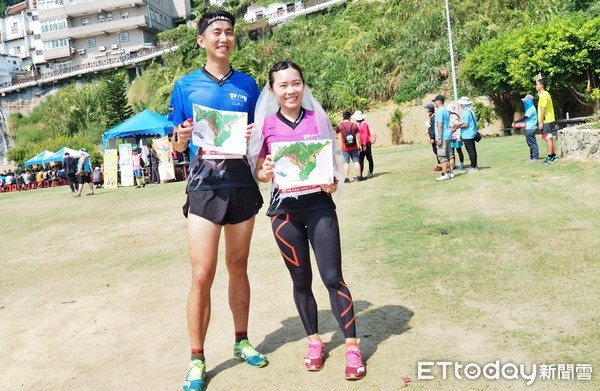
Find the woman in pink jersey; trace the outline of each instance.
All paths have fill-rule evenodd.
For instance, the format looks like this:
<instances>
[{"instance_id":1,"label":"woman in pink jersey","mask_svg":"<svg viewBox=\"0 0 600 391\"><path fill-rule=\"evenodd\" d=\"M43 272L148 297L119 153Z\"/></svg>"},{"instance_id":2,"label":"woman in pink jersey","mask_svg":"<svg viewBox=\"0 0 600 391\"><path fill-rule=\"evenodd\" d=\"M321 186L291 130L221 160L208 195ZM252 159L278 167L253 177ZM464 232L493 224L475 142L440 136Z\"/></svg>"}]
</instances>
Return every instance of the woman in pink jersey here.
<instances>
[{"instance_id":1,"label":"woman in pink jersey","mask_svg":"<svg viewBox=\"0 0 600 391\"><path fill-rule=\"evenodd\" d=\"M362 111L358 110L351 117L357 121L361 140L361 149L359 155L360 177L363 177L364 165L365 157L370 165L367 173L366 178L372 178L373 174L374 164L372 154L372 144L376 142L377 135L364 120L365 120L365 116Z\"/></svg>"},{"instance_id":2,"label":"woman in pink jersey","mask_svg":"<svg viewBox=\"0 0 600 391\"><path fill-rule=\"evenodd\" d=\"M310 371L318 371L324 366L324 346L318 331L317 306L312 290L312 273L309 242L313 248L319 273L329 293L332 310L346 339L346 358L345 377L349 380L362 379L366 373L356 337L355 320L351 295L342 275L341 264L341 251L339 226L331 194L337 190L338 178L328 184L281 189L274 179L276 166L272 154L271 147L275 142L314 140L335 140L331 123L321 107L314 99L305 84L300 68L294 62L284 61L275 64L269 72L269 85L262 93L257 105L255 123L262 136L262 147L258 157L255 174L259 181L272 183L271 199L267 215L271 217L273 233L293 283L294 300L308 338L308 352L305 358L305 367ZM337 176L341 178L338 170Z\"/></svg>"}]
</instances>

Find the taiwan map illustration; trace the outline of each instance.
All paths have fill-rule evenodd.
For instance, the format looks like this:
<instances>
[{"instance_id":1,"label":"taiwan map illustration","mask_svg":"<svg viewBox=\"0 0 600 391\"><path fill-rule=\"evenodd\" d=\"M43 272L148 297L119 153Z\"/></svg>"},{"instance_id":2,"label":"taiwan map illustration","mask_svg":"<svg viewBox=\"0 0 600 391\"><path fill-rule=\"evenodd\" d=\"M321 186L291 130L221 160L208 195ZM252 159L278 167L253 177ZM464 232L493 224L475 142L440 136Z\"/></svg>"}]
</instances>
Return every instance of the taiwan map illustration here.
<instances>
[{"instance_id":1,"label":"taiwan map illustration","mask_svg":"<svg viewBox=\"0 0 600 391\"><path fill-rule=\"evenodd\" d=\"M271 147L273 157L275 164L275 181L282 189L300 186L317 185L331 183L333 176L333 153L331 140L313 140L311 141L281 142L272 144Z\"/></svg>"},{"instance_id":2,"label":"taiwan map illustration","mask_svg":"<svg viewBox=\"0 0 600 391\"><path fill-rule=\"evenodd\" d=\"M193 144L202 147L203 155L211 155L211 157L233 157L227 155L238 155L235 157L246 154L246 143L247 113L241 112L224 111L212 109L201 105L193 104L193 115L194 125L192 139Z\"/></svg>"}]
</instances>

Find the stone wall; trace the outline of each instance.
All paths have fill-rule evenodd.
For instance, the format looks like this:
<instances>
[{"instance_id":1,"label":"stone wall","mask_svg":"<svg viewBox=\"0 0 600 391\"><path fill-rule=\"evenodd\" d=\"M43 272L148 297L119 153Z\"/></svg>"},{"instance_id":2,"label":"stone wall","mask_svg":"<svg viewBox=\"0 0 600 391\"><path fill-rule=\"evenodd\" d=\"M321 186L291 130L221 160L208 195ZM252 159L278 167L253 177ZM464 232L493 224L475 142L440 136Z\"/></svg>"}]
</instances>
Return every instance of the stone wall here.
<instances>
[{"instance_id":1,"label":"stone wall","mask_svg":"<svg viewBox=\"0 0 600 391\"><path fill-rule=\"evenodd\" d=\"M578 159L589 159L600 160L600 129L583 129L579 127L570 127L561 129L557 133L557 148L558 156L562 158L567 157Z\"/></svg>"}]
</instances>

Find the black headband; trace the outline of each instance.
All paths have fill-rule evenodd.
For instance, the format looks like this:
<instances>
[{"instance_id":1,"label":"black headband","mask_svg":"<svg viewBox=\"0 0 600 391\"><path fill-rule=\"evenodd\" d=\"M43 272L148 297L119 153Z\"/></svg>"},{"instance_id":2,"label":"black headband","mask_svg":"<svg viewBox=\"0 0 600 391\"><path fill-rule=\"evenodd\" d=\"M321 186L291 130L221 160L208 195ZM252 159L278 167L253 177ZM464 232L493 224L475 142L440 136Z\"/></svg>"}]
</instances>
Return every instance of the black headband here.
<instances>
[{"instance_id":1,"label":"black headband","mask_svg":"<svg viewBox=\"0 0 600 391\"><path fill-rule=\"evenodd\" d=\"M211 24L217 21L225 21L231 24L232 28L235 23L235 18L230 14L222 11L205 19L202 22L199 26L199 36L207 29L207 27Z\"/></svg>"}]
</instances>

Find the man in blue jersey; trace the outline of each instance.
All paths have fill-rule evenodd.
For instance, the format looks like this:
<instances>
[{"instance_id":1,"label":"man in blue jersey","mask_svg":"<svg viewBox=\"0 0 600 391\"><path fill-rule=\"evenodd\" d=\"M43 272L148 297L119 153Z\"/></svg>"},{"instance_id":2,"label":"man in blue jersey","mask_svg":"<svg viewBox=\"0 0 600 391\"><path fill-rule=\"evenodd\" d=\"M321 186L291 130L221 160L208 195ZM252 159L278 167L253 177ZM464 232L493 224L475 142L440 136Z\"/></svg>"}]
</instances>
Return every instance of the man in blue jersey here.
<instances>
[{"instance_id":1,"label":"man in blue jersey","mask_svg":"<svg viewBox=\"0 0 600 391\"><path fill-rule=\"evenodd\" d=\"M448 180L454 178L455 174L453 173L454 161L454 157L451 145L452 137L452 133L450 123L450 115L448 110L444 106L445 99L443 95L438 95L432 100L437 109L435 115L435 133L437 148L437 155L442 168L442 175L435 180L440 181Z\"/></svg>"},{"instance_id":2,"label":"man in blue jersey","mask_svg":"<svg viewBox=\"0 0 600 391\"><path fill-rule=\"evenodd\" d=\"M250 289L247 271L247 263L255 216L261 207L263 201L246 156L221 159L203 158L202 151L192 137L194 104L218 110L248 112L248 138L253 128L255 106L260 92L254 79L231 68L230 58L235 46L234 26L235 18L228 12L219 10L206 13L198 22L197 44L207 52L207 61L204 67L179 79L174 86L170 108L173 123L178 124L174 131L173 144L176 151L182 152L189 148L191 164L187 187L187 202L182 209L188 220L188 248L192 269L192 281L187 304L188 329L192 353L183 388L186 391L206 389L204 347L211 309L210 291L216 271L219 239L223 230L225 237L225 259L229 277L229 305L232 312L235 330L234 357L256 367L265 367L268 363L267 358L255 350L248 340L247 332L250 296Z\"/></svg>"}]
</instances>

